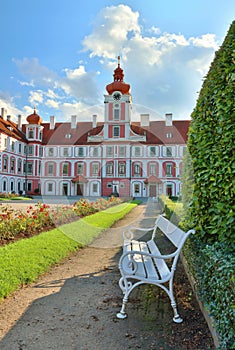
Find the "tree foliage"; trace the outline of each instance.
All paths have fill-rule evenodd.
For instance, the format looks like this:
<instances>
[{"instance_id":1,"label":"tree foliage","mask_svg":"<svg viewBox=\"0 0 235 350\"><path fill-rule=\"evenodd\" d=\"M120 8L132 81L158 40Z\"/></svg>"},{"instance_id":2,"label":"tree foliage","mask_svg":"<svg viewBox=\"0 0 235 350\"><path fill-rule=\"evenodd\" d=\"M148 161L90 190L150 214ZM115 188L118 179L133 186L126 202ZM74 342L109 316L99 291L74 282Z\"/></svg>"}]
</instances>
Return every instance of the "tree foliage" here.
<instances>
[{"instance_id":1,"label":"tree foliage","mask_svg":"<svg viewBox=\"0 0 235 350\"><path fill-rule=\"evenodd\" d=\"M235 21L233 21L222 45L216 53L208 73L203 83L196 106L192 114L192 120L189 131L188 148L192 160L194 180L194 188L191 205L188 212L188 216L190 221L190 225L196 228L204 242L208 243L218 241L226 243L231 249L235 245L234 214L234 202L235 174L234 151L235 101Z\"/></svg>"}]
</instances>

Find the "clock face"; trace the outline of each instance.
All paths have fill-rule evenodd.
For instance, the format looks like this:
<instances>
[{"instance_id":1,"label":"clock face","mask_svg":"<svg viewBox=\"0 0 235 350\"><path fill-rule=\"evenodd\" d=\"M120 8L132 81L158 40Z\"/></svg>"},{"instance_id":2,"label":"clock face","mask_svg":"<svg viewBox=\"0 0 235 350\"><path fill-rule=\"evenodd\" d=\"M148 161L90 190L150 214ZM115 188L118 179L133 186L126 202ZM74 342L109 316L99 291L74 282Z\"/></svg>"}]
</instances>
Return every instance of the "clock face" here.
<instances>
[{"instance_id":1,"label":"clock face","mask_svg":"<svg viewBox=\"0 0 235 350\"><path fill-rule=\"evenodd\" d=\"M121 93L119 92L115 92L113 95L113 99L116 100L120 100L121 98Z\"/></svg>"}]
</instances>

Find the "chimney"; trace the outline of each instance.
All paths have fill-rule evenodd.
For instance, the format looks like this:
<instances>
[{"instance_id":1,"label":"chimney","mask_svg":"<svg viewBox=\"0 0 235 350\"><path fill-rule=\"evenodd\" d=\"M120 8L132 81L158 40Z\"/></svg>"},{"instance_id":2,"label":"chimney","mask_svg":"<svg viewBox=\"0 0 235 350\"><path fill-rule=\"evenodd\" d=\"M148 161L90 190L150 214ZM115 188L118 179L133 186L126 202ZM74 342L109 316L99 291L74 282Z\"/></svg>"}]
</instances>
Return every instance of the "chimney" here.
<instances>
[{"instance_id":1,"label":"chimney","mask_svg":"<svg viewBox=\"0 0 235 350\"><path fill-rule=\"evenodd\" d=\"M93 115L92 117L94 118L92 119L93 121L92 127L95 128L96 128L97 124L97 115Z\"/></svg>"},{"instance_id":2,"label":"chimney","mask_svg":"<svg viewBox=\"0 0 235 350\"><path fill-rule=\"evenodd\" d=\"M18 118L18 129L21 130L22 130L22 117L19 113Z\"/></svg>"},{"instance_id":3,"label":"chimney","mask_svg":"<svg viewBox=\"0 0 235 350\"><path fill-rule=\"evenodd\" d=\"M11 121L11 115L7 115L7 121Z\"/></svg>"},{"instance_id":4,"label":"chimney","mask_svg":"<svg viewBox=\"0 0 235 350\"><path fill-rule=\"evenodd\" d=\"M6 119L7 110L5 108L1 108L1 116L5 121Z\"/></svg>"},{"instance_id":5,"label":"chimney","mask_svg":"<svg viewBox=\"0 0 235 350\"><path fill-rule=\"evenodd\" d=\"M56 129L55 128L55 117L54 116L50 116L50 125L49 129L52 130Z\"/></svg>"},{"instance_id":6,"label":"chimney","mask_svg":"<svg viewBox=\"0 0 235 350\"><path fill-rule=\"evenodd\" d=\"M76 115L72 115L71 118L71 129L75 129L76 127L77 120L77 116Z\"/></svg>"},{"instance_id":7,"label":"chimney","mask_svg":"<svg viewBox=\"0 0 235 350\"><path fill-rule=\"evenodd\" d=\"M167 118L165 120L166 126L172 126L172 113L167 113L169 114L165 114L165 118Z\"/></svg>"},{"instance_id":8,"label":"chimney","mask_svg":"<svg viewBox=\"0 0 235 350\"><path fill-rule=\"evenodd\" d=\"M149 114L142 114L140 115L141 123L141 127L149 127Z\"/></svg>"}]
</instances>

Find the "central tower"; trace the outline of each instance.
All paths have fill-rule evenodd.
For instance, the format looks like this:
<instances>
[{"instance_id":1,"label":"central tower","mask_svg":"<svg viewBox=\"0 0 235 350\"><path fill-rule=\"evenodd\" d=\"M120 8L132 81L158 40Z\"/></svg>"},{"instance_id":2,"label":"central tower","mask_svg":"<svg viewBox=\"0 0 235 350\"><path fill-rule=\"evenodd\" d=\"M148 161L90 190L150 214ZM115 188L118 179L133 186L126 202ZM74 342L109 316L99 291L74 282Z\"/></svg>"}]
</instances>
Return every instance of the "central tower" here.
<instances>
[{"instance_id":1,"label":"central tower","mask_svg":"<svg viewBox=\"0 0 235 350\"><path fill-rule=\"evenodd\" d=\"M132 98L130 92L130 85L124 82L124 75L123 70L120 66L120 56L118 56L118 65L113 74L114 81L106 86L107 95L104 95L105 110L104 121L104 139L109 141L124 140L128 140L130 136L130 124L131 118Z\"/></svg>"}]
</instances>

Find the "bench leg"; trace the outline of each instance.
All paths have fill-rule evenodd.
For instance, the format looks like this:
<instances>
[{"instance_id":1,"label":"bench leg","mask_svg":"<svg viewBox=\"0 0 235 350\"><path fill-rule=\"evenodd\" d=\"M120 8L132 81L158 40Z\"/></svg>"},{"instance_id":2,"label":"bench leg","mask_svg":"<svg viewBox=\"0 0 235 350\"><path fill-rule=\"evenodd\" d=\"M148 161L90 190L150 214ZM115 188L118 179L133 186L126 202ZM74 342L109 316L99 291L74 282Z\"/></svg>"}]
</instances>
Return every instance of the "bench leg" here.
<instances>
[{"instance_id":1,"label":"bench leg","mask_svg":"<svg viewBox=\"0 0 235 350\"><path fill-rule=\"evenodd\" d=\"M128 300L128 297L126 296L124 296L122 306L120 312L116 314L117 318L121 319L125 319L127 316L127 314L125 312L125 307Z\"/></svg>"},{"instance_id":2,"label":"bench leg","mask_svg":"<svg viewBox=\"0 0 235 350\"><path fill-rule=\"evenodd\" d=\"M173 309L174 314L173 321L176 323L182 323L183 321L183 320L179 315L177 310L177 306L175 302L172 302L171 305Z\"/></svg>"}]
</instances>

